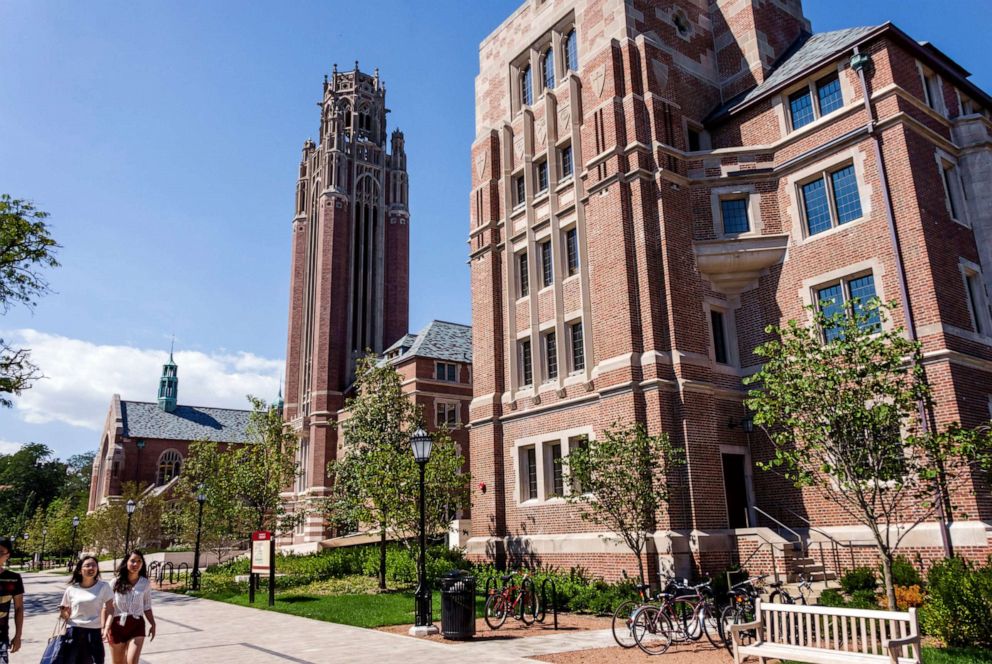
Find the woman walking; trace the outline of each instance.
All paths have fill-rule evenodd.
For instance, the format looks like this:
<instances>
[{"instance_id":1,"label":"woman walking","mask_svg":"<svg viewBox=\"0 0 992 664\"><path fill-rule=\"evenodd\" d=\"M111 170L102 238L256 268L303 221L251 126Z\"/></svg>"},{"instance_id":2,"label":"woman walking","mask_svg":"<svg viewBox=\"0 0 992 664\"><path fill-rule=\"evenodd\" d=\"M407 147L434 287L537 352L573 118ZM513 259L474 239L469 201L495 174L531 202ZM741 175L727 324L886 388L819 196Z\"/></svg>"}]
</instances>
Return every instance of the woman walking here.
<instances>
[{"instance_id":1,"label":"woman walking","mask_svg":"<svg viewBox=\"0 0 992 664\"><path fill-rule=\"evenodd\" d=\"M146 633L145 628L146 619L148 623L148 638L153 641L156 631L156 626L151 607L151 589L144 557L140 551L134 549L121 565L114 581L113 609L105 618L104 635L110 645L114 664L138 664Z\"/></svg>"},{"instance_id":2,"label":"woman walking","mask_svg":"<svg viewBox=\"0 0 992 664\"><path fill-rule=\"evenodd\" d=\"M60 604L60 614L67 623L66 638L63 643L62 657L61 661L67 664L104 664L105 653L102 641L101 628L106 617L113 614L113 592L108 584L100 579L98 560L92 556L84 556L75 565L69 585L66 589Z\"/></svg>"}]
</instances>

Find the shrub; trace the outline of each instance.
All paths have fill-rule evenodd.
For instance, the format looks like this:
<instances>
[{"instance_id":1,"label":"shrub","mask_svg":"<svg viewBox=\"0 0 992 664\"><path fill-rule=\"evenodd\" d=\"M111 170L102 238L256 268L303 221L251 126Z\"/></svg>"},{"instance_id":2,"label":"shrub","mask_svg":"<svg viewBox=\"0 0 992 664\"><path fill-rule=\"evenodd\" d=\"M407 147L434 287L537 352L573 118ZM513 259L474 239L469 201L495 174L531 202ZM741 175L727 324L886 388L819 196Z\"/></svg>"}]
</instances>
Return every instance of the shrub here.
<instances>
[{"instance_id":1,"label":"shrub","mask_svg":"<svg viewBox=\"0 0 992 664\"><path fill-rule=\"evenodd\" d=\"M893 561L892 566L892 580L894 586L923 586L923 579L917 568L909 559L902 555L897 555ZM881 564L878 569L879 578L883 578Z\"/></svg>"},{"instance_id":2,"label":"shrub","mask_svg":"<svg viewBox=\"0 0 992 664\"><path fill-rule=\"evenodd\" d=\"M982 568L959 558L953 558L937 562L930 568L927 579L927 593L921 612L921 623L926 633L938 637L951 647L968 645L992 647L992 558Z\"/></svg>"},{"instance_id":3,"label":"shrub","mask_svg":"<svg viewBox=\"0 0 992 664\"><path fill-rule=\"evenodd\" d=\"M848 603L838 589L829 588L822 591L817 601L818 605L829 607L844 607Z\"/></svg>"},{"instance_id":4,"label":"shrub","mask_svg":"<svg viewBox=\"0 0 992 664\"><path fill-rule=\"evenodd\" d=\"M853 597L854 593L860 590L875 591L878 585L877 578L873 569L869 567L856 567L844 574L840 580L840 584L845 593Z\"/></svg>"},{"instance_id":5,"label":"shrub","mask_svg":"<svg viewBox=\"0 0 992 664\"><path fill-rule=\"evenodd\" d=\"M847 607L858 609L878 609L879 605L878 598L874 590L862 589L858 589L853 592L850 599L847 603Z\"/></svg>"},{"instance_id":6,"label":"shrub","mask_svg":"<svg viewBox=\"0 0 992 664\"><path fill-rule=\"evenodd\" d=\"M896 584L895 589L897 608L904 611L912 607L920 607L923 603L923 595L919 585L903 586Z\"/></svg>"}]
</instances>

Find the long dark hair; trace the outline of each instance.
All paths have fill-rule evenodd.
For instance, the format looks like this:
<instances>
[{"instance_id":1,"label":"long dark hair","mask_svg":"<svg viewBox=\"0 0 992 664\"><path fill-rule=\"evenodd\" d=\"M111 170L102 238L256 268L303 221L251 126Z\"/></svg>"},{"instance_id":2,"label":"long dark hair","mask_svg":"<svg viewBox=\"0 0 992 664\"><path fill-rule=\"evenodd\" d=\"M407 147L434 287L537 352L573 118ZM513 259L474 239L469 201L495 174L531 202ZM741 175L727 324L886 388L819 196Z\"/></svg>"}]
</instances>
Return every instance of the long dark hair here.
<instances>
[{"instance_id":1,"label":"long dark hair","mask_svg":"<svg viewBox=\"0 0 992 664\"><path fill-rule=\"evenodd\" d=\"M127 564L130 558L135 555L140 557L142 565L139 572L139 578L143 577L147 578L147 567L143 553L140 550L136 549L130 552L123 560L116 573L115 588L116 592L126 593L131 589L131 585L129 581L129 574Z\"/></svg>"},{"instance_id":2,"label":"long dark hair","mask_svg":"<svg viewBox=\"0 0 992 664\"><path fill-rule=\"evenodd\" d=\"M71 576L71 583L73 584L82 585L83 577L81 571L83 564L88 560L94 560L97 564L97 573L94 580L100 580L99 561L95 556L87 555L79 559L76 563Z\"/></svg>"}]
</instances>

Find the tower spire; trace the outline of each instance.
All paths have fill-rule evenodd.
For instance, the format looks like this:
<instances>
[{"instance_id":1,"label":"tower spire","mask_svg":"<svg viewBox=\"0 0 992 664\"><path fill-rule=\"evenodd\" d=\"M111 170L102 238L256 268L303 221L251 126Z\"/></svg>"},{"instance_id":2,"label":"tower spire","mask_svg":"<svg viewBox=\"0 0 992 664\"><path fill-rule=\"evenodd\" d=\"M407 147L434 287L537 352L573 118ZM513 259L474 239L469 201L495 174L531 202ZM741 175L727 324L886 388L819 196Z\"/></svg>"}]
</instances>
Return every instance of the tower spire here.
<instances>
[{"instance_id":1,"label":"tower spire","mask_svg":"<svg viewBox=\"0 0 992 664\"><path fill-rule=\"evenodd\" d=\"M177 405L178 383L178 368L173 359L174 347L174 335L170 348L169 360L163 367L159 383L158 396L158 404L160 409L170 413L176 410Z\"/></svg>"}]
</instances>

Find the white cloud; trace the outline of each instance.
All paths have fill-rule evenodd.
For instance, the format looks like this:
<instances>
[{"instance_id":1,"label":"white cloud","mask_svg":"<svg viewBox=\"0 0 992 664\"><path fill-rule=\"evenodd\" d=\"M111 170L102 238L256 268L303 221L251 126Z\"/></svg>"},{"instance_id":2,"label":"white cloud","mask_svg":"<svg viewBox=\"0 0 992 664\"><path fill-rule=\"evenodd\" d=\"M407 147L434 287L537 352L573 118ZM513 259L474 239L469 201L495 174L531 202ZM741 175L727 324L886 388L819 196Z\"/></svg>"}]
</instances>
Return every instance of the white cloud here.
<instances>
[{"instance_id":1,"label":"white cloud","mask_svg":"<svg viewBox=\"0 0 992 664\"><path fill-rule=\"evenodd\" d=\"M7 455L12 454L18 451L23 444L0 439L0 455Z\"/></svg>"},{"instance_id":2,"label":"white cloud","mask_svg":"<svg viewBox=\"0 0 992 664\"><path fill-rule=\"evenodd\" d=\"M165 352L124 346L102 345L29 329L22 329L3 333L16 344L30 348L32 361L39 366L45 377L15 399L15 407L23 420L34 424L60 422L97 431L102 429L113 393L118 393L124 400L155 401L161 369L168 357ZM174 356L179 375L179 404L200 406L248 408L247 393L270 401L276 395L283 368L283 361L264 358L249 353L224 351L211 354L193 351L177 351Z\"/></svg>"}]
</instances>

